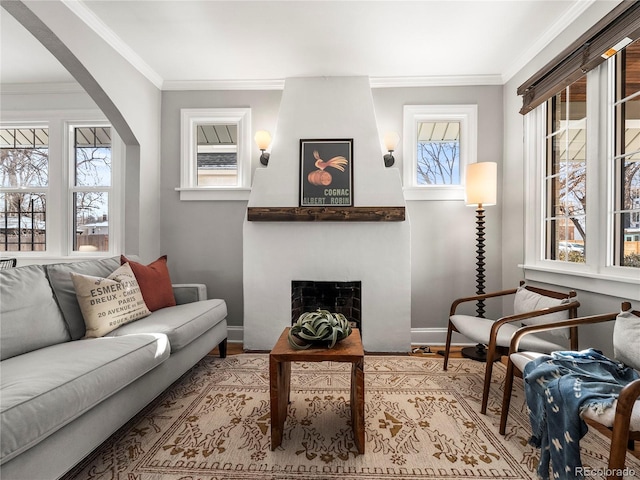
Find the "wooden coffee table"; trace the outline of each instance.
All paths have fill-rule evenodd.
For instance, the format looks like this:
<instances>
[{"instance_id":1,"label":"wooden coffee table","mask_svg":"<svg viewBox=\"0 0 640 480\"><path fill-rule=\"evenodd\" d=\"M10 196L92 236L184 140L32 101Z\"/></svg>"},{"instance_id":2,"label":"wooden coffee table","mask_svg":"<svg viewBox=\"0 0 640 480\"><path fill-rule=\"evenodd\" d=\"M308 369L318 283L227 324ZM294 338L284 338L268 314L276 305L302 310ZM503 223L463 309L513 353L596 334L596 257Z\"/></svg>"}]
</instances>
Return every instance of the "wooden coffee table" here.
<instances>
[{"instance_id":1,"label":"wooden coffee table","mask_svg":"<svg viewBox=\"0 0 640 480\"><path fill-rule=\"evenodd\" d=\"M269 354L270 368L271 445L271 451L281 445L288 404L290 399L290 386L291 362L320 362L324 361L347 362L352 363L350 397L351 419L355 442L358 452L363 454L365 450L364 415L364 353L359 330L354 328L351 335L337 344L331 349L324 347L314 347L304 350L295 350L290 347L287 339L290 328L286 328Z\"/></svg>"}]
</instances>

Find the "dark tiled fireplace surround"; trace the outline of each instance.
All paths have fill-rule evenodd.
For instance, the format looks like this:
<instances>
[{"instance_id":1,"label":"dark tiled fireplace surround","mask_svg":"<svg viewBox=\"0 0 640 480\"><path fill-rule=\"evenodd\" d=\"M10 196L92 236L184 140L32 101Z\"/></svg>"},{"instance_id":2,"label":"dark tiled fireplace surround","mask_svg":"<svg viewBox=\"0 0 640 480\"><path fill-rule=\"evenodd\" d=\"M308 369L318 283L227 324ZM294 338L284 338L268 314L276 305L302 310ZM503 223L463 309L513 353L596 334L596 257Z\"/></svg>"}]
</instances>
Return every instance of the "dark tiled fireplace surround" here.
<instances>
[{"instance_id":1,"label":"dark tiled fireplace surround","mask_svg":"<svg viewBox=\"0 0 640 480\"><path fill-rule=\"evenodd\" d=\"M361 315L361 281L342 282L338 281L295 281L291 281L291 323L295 323L302 313L323 309L335 313L342 313L347 319L353 328L359 328L362 332Z\"/></svg>"}]
</instances>

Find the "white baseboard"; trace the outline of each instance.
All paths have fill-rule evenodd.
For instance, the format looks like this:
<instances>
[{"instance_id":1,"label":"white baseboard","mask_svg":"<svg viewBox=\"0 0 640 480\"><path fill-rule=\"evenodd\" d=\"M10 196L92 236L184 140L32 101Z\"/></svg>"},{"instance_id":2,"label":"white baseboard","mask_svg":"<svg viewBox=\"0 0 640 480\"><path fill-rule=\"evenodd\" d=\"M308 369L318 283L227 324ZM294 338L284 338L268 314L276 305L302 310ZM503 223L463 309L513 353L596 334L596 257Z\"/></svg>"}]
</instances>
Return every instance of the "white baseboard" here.
<instances>
[{"instance_id":1,"label":"white baseboard","mask_svg":"<svg viewBox=\"0 0 640 480\"><path fill-rule=\"evenodd\" d=\"M243 341L243 327L241 326L229 326L227 327L228 337L228 342L235 343L242 343Z\"/></svg>"}]
</instances>

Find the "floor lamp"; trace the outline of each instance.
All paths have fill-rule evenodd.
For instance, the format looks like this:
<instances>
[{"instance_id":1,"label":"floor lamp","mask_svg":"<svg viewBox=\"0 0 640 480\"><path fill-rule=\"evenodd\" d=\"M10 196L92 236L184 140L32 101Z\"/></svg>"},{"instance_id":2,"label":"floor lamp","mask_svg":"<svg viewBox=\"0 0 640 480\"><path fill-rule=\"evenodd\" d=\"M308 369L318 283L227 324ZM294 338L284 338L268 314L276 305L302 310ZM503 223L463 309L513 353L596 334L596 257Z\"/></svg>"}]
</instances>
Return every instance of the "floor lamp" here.
<instances>
[{"instance_id":1,"label":"floor lamp","mask_svg":"<svg viewBox=\"0 0 640 480\"><path fill-rule=\"evenodd\" d=\"M476 206L476 294L485 294L485 256L484 207L496 204L497 196L497 164L493 162L482 162L467 165L465 186L466 202L467 206ZM480 361L486 361L486 349L484 345L479 344L474 347L463 348L461 352L463 356ZM478 300L476 306L477 317L484 318L485 308L484 300Z\"/></svg>"}]
</instances>

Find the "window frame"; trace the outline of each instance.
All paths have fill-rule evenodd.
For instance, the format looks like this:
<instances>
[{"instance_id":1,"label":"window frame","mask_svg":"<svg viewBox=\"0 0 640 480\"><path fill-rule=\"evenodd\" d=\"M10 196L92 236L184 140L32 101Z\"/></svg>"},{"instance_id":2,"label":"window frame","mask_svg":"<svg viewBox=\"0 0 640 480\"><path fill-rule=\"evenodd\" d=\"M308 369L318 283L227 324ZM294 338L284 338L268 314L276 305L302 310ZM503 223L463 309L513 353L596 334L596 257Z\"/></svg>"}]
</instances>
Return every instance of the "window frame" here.
<instances>
[{"instance_id":1,"label":"window frame","mask_svg":"<svg viewBox=\"0 0 640 480\"><path fill-rule=\"evenodd\" d=\"M526 280L541 282L633 300L640 300L640 269L631 267L620 267L612 264L613 234L613 207L615 187L612 162L613 158L613 141L612 62L610 61L587 73L587 133L586 138L587 184L586 230L589 236L585 249L585 264L545 259L545 199L544 180L546 156L546 102L524 116L524 189L525 197L524 262L521 266Z\"/></svg>"},{"instance_id":2,"label":"window frame","mask_svg":"<svg viewBox=\"0 0 640 480\"><path fill-rule=\"evenodd\" d=\"M121 245L123 236L122 225L124 216L122 187L124 183L124 170L121 159L125 158L124 147L112 125L106 121L65 121L66 140L65 147L68 156L67 161L67 197L68 211L66 232L68 236L65 242L69 250L67 254L71 256L81 255L86 256L96 256L115 255L122 251ZM78 186L74 185L75 167L75 149L74 129L85 127L107 127L111 127L111 157L112 161L111 176L111 185L107 187ZM105 191L108 195L109 251L81 252L73 249L74 243L72 228L75 223L74 214L74 192ZM119 217L119 221L111 222L114 216ZM117 249L111 246L115 241Z\"/></svg>"},{"instance_id":3,"label":"window frame","mask_svg":"<svg viewBox=\"0 0 640 480\"><path fill-rule=\"evenodd\" d=\"M465 200L465 176L466 166L477 162L477 139L478 117L476 104L467 104L465 105L405 105L403 111L403 147L404 151L403 168L403 192L406 200ZM417 133L418 123L429 122L435 122L452 121L460 123L460 184L452 185L419 185L417 181Z\"/></svg>"},{"instance_id":4,"label":"window frame","mask_svg":"<svg viewBox=\"0 0 640 480\"><path fill-rule=\"evenodd\" d=\"M46 212L47 218L46 244L45 251L11 251L2 253L14 256L27 264L32 260L39 262L50 260L72 259L113 256L119 254L124 244L123 239L124 231L122 227L124 216L123 196L125 147L114 128L100 110L45 110L37 112L19 111L4 113L0 122L0 128L28 128L42 126L49 129L49 182L45 192L47 200ZM73 241L71 229L73 224L73 196L70 182L74 159L72 149L73 141L70 137L70 126L110 126L112 130L112 192L109 196L109 222L114 224L114 230L109 230L109 251L81 252L73 250Z\"/></svg>"},{"instance_id":5,"label":"window frame","mask_svg":"<svg viewBox=\"0 0 640 480\"><path fill-rule=\"evenodd\" d=\"M180 186L175 189L180 195L180 200L185 201L212 200L248 200L251 189L251 108L186 108L180 110L181 126L180 162L181 166ZM211 124L232 123L237 125L238 131L237 157L238 175L238 186L199 186L197 182L197 159L195 129L197 124Z\"/></svg>"}]
</instances>

